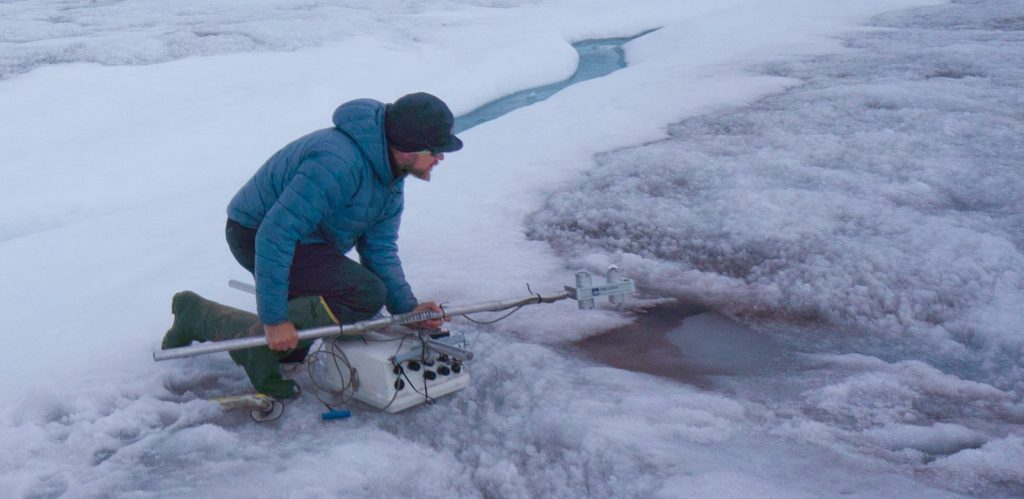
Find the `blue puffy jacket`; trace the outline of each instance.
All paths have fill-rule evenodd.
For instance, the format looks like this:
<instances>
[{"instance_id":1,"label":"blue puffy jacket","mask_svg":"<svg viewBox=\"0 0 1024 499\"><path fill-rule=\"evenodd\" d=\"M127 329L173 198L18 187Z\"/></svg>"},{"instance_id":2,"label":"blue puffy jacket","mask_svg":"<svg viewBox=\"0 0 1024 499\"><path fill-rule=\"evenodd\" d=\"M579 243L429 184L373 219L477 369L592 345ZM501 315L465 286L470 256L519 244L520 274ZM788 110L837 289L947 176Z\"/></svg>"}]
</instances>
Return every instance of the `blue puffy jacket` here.
<instances>
[{"instance_id":1,"label":"blue puffy jacket","mask_svg":"<svg viewBox=\"0 0 1024 499\"><path fill-rule=\"evenodd\" d=\"M386 308L392 313L405 313L416 307L417 301L405 278L397 252L397 237L403 205L403 178L395 179L390 169L384 129L385 104L371 99L359 99L342 104L333 114L334 127L316 131L294 141L272 156L236 194L228 205L228 216L244 226L256 229L256 277L258 315L263 324L277 324L287 320L287 300L290 268L296 244L325 243L335 245L343 254L355 246L360 256L361 263L382 280L387 290Z\"/></svg>"}]
</instances>

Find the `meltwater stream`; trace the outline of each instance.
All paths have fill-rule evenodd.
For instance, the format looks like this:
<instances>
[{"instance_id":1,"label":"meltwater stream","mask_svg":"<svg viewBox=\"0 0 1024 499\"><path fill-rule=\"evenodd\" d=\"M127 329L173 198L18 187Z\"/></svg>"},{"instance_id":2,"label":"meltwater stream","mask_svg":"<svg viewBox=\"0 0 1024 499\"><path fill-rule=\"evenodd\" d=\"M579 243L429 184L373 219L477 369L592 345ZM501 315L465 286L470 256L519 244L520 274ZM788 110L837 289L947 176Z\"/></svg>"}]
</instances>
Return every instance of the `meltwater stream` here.
<instances>
[{"instance_id":1,"label":"meltwater stream","mask_svg":"<svg viewBox=\"0 0 1024 499\"><path fill-rule=\"evenodd\" d=\"M712 377L735 375L757 371L787 355L761 335L742 325L688 303L672 302L651 308L634 323L578 342L573 346L594 360L618 368L669 377L690 384L710 388ZM456 118L454 129L457 133L502 116L516 109L542 101L573 84L607 75L626 66L622 45L654 30L650 30L630 37L586 40L572 44L579 54L579 64L576 72L566 80L525 90L503 97Z\"/></svg>"},{"instance_id":2,"label":"meltwater stream","mask_svg":"<svg viewBox=\"0 0 1024 499\"><path fill-rule=\"evenodd\" d=\"M784 354L766 342L760 335L737 323L688 303L672 302L651 308L635 323L577 342L574 347L594 360L618 368L663 376L707 388L711 377L718 375L731 375L757 369L761 361ZM458 133L488 121L496 119L516 109L542 101L573 84L607 75L626 66L622 45L653 31L649 30L630 37L585 40L572 45L580 55L577 71L566 80L517 92L498 99L456 118L453 131ZM683 351L701 352L703 358L697 358ZM756 362L742 360L752 356L751 352L757 352ZM682 327L685 318L688 322L687 327Z\"/></svg>"},{"instance_id":3,"label":"meltwater stream","mask_svg":"<svg viewBox=\"0 0 1024 499\"><path fill-rule=\"evenodd\" d=\"M459 133L485 122L498 118L516 109L545 100L562 89L580 82L604 76L625 67L625 59L622 45L651 32L651 30L629 37L586 40L572 44L579 54L579 62L577 70L570 78L562 81L521 91L498 99L456 118L453 132Z\"/></svg>"}]
</instances>

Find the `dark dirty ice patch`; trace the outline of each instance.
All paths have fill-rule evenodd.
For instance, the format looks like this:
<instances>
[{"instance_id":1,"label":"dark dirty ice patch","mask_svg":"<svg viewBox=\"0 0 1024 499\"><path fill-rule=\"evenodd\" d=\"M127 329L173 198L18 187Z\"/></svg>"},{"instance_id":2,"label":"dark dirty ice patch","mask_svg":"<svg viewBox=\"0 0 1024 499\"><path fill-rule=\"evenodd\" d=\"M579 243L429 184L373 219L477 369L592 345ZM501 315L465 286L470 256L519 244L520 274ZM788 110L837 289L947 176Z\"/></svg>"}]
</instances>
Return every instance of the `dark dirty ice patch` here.
<instances>
[{"instance_id":1,"label":"dark dirty ice patch","mask_svg":"<svg viewBox=\"0 0 1024 499\"><path fill-rule=\"evenodd\" d=\"M670 378L707 389L713 388L716 376L751 376L785 370L785 366L792 365L793 353L774 342L770 336L691 303L672 301L648 309L631 324L577 342L572 345L593 360L617 368Z\"/></svg>"}]
</instances>

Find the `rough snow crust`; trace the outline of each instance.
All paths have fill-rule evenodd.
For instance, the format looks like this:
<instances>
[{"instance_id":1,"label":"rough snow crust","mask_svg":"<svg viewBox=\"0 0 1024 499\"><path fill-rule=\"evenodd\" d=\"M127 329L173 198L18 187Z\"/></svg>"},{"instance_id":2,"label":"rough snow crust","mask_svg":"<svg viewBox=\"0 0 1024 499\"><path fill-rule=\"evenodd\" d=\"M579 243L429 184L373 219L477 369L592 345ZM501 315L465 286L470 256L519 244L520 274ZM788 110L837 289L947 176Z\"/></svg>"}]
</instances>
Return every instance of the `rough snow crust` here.
<instances>
[{"instance_id":1,"label":"rough snow crust","mask_svg":"<svg viewBox=\"0 0 1024 499\"><path fill-rule=\"evenodd\" d=\"M926 476L949 482L955 490L980 493L992 485L999 495L1024 491L1021 395L1024 385L1024 237L1024 88L1024 28L1021 2L964 2L881 16L871 24L882 29L844 36L848 51L841 54L759 67L765 73L801 79L802 85L748 107L692 118L671 126L668 140L600 155L597 166L566 190L554 193L529 222L530 232L586 265L606 261L595 254L617 254L611 260L642 275L643 285L763 326L777 342L814 355L812 374L790 374L738 383L768 405L784 431L814 441L838 442L914 466ZM826 365L828 380L814 379Z\"/></svg>"},{"instance_id":2,"label":"rough snow crust","mask_svg":"<svg viewBox=\"0 0 1024 499\"><path fill-rule=\"evenodd\" d=\"M857 27L879 12L936 3L911 0L558 1L318 2L134 2L10 2L0 5L0 169L5 189L0 201L0 311L5 319L0 422L0 489L16 497L802 497L843 496L932 497L1022 495L1020 304L1020 154L1020 2L962 3L885 15L870 30ZM682 296L770 330L758 331L709 313L662 331L679 372L658 377L595 363L575 341L630 322L627 313L578 313L571 304L536 307L489 328L455 323L477 341L471 388L396 417L355 406L352 420L321 423L321 404L304 395L275 424L255 425L243 414L224 414L196 397L245 391L245 376L224 354L155 364L149 354L168 324L171 293L186 287L223 302L251 309L251 298L225 287L227 277L246 278L222 243L225 202L263 160L289 139L327 124L334 105L357 96L389 100L415 89L435 92L461 113L504 94L566 78L575 68L571 40L632 35L662 27L627 46L628 69L586 82L463 134L467 146L436 169L431 184L410 183L400 247L418 295L457 303L520 296L529 281L535 290L561 289L576 265L604 266L607 252L652 295ZM649 170L680 185L671 190L646 175ZM639 246L606 236L627 233Z\"/></svg>"}]
</instances>

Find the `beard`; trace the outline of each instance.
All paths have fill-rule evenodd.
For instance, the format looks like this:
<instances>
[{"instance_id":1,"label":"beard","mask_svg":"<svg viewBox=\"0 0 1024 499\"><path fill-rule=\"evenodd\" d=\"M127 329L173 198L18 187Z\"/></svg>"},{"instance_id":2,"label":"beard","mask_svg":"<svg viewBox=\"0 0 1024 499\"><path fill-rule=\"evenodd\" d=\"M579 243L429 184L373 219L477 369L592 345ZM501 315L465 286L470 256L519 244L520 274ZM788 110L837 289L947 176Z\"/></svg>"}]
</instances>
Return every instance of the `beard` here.
<instances>
[{"instance_id":1,"label":"beard","mask_svg":"<svg viewBox=\"0 0 1024 499\"><path fill-rule=\"evenodd\" d=\"M432 167L424 170L406 169L407 173L421 180L428 182L430 181L431 171Z\"/></svg>"}]
</instances>

